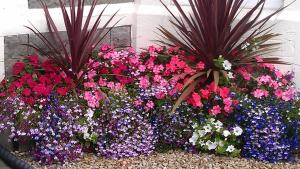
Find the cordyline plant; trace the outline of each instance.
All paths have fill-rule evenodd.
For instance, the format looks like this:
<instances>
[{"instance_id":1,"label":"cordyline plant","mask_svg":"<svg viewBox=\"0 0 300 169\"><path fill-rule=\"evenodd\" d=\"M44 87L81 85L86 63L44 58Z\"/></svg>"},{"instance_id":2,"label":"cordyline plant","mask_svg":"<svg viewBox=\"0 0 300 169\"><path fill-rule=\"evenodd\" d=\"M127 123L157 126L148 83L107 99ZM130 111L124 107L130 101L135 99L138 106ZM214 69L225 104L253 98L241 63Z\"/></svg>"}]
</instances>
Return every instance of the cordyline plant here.
<instances>
[{"instance_id":1,"label":"cordyline plant","mask_svg":"<svg viewBox=\"0 0 300 169\"><path fill-rule=\"evenodd\" d=\"M243 14L241 11L243 8L242 4L246 2L245 0L188 0L190 7L189 11L184 10L177 0L172 0L179 14L179 16L172 12L170 8L160 0L171 15L170 23L174 26L176 33L173 33L162 26L157 28L161 33L162 39L157 41L164 45L173 46L178 46L196 58L192 63L188 58L181 58L193 67L201 61L205 64L205 70L199 71L186 82L183 88L184 90L181 96L176 102L172 112L176 109L187 96L190 95L199 84L200 80L203 76L207 76L207 84L213 81L218 85L220 76L228 77L226 71L218 63L219 59L229 61L234 68L243 65L255 65L256 61L256 56L272 52L277 48L278 43L268 41L279 35L271 33L272 26L265 26L271 18L288 6L283 7L263 18L261 16L266 0L259 0L254 7ZM274 64L289 64L280 60L276 57L264 57L262 62ZM252 48L248 51L244 46Z\"/></svg>"},{"instance_id":2,"label":"cordyline plant","mask_svg":"<svg viewBox=\"0 0 300 169\"><path fill-rule=\"evenodd\" d=\"M101 11L94 22L91 22L92 16L98 1L99 0L93 0L91 5L87 16L84 21L84 12L85 0L77 0L77 4L74 0L68 0L70 7L66 7L66 3L61 0L59 2L62 13L67 34L67 42L65 42L62 36L59 32L57 27L52 17L44 0L39 0L40 3L44 11L51 40L44 36L36 27L32 26L33 28L26 26L29 29L41 40L44 46L40 46L36 44L25 44L37 50L41 54L49 58L55 64L61 68L69 77L73 79L74 85L76 86L80 85L84 75L91 70L84 68L88 63L92 53L94 49L108 33L104 31L112 21L118 11L113 14L103 26L100 30L99 27L103 14L108 5ZM110 27L108 32L119 22L117 21Z\"/></svg>"}]
</instances>

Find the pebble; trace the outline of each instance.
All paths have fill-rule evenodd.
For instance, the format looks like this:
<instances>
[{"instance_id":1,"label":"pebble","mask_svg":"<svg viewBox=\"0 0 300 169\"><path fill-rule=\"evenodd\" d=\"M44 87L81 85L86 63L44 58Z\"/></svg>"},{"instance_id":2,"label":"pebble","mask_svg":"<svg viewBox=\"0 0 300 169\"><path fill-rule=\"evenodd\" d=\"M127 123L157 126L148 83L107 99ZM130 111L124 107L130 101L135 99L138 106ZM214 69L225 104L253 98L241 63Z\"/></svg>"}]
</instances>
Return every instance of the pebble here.
<instances>
[{"instance_id":1,"label":"pebble","mask_svg":"<svg viewBox=\"0 0 300 169\"><path fill-rule=\"evenodd\" d=\"M42 166L31 160L28 155L22 154L15 152L16 155L30 164L36 169L300 169L300 161L295 163L280 163L274 164L252 160L245 159L241 158L236 158L212 155L203 153L199 154L191 154L186 152L180 151L170 151L166 153L155 153L149 156L143 156L125 159L117 160L106 159L101 157L97 158L92 154L87 154L82 158L77 161L68 164L64 166L55 165L49 166Z\"/></svg>"}]
</instances>

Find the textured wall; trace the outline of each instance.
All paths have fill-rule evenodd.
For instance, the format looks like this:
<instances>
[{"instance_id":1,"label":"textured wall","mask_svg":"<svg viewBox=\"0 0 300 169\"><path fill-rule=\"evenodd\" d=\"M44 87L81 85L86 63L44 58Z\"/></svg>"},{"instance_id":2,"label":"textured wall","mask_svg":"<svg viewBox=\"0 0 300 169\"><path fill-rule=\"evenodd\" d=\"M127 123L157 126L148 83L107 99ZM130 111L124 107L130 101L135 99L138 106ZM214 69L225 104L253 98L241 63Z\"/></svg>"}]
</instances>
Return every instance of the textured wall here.
<instances>
[{"instance_id":1,"label":"textured wall","mask_svg":"<svg viewBox=\"0 0 300 169\"><path fill-rule=\"evenodd\" d=\"M34 50L26 46L22 45L23 44L28 43L32 43L40 45L44 44L33 34L21 34L19 35L5 36L4 39L4 58L5 71L6 75L11 73L11 69L13 64L18 60L22 59L23 56L27 56L30 55L35 54ZM117 48L122 48L131 46L131 26L119 26L121 27L116 27L111 30L102 41L101 43L110 44ZM66 32L61 31L61 35L66 37ZM44 33L45 37L49 36L49 33Z\"/></svg>"},{"instance_id":2,"label":"textured wall","mask_svg":"<svg viewBox=\"0 0 300 169\"><path fill-rule=\"evenodd\" d=\"M123 3L132 2L135 0L99 0L98 3L98 4L102 4L106 3L111 2L111 4L119 3ZM59 7L59 0L47 0L45 1L48 7L51 8ZM40 8L40 5L38 0L28 0L28 6L30 9L35 8ZM86 0L86 4L89 5L91 4L92 0Z\"/></svg>"}]
</instances>

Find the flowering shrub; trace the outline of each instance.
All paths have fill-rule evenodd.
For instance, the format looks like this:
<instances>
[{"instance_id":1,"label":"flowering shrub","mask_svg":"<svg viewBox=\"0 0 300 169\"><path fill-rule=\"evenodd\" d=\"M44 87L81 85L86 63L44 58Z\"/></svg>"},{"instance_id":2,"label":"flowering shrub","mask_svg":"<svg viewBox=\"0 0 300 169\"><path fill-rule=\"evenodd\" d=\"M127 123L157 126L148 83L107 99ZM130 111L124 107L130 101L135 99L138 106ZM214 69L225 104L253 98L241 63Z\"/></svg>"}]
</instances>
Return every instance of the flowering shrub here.
<instances>
[{"instance_id":1,"label":"flowering shrub","mask_svg":"<svg viewBox=\"0 0 300 169\"><path fill-rule=\"evenodd\" d=\"M25 104L22 100L17 97L11 97L6 99L1 102L2 114L6 115L6 118L1 121L1 130L6 129L10 129L11 133L10 137L12 140L27 143L31 141L35 144L34 157L38 162L45 164L50 164L58 162L63 163L79 158L81 154L81 146L75 138L81 127L77 123L78 119L74 112L78 112L78 107L72 106L72 102L69 101L68 106L62 105L61 106L55 95L51 95L46 99L40 100L37 102L42 102L45 106L37 110L32 109L30 106Z\"/></svg>"},{"instance_id":2,"label":"flowering shrub","mask_svg":"<svg viewBox=\"0 0 300 169\"><path fill-rule=\"evenodd\" d=\"M247 92L252 94L255 98L263 99L269 96L277 96L275 97L284 101L288 101L293 100L296 94L296 90L295 85L293 81L294 76L292 72L288 72L284 75L280 70L276 69L274 65L262 63L259 63L264 60L257 56L258 67L256 68L250 66L246 67L240 67L236 72L235 83L240 84L240 87L247 91Z\"/></svg>"},{"instance_id":3,"label":"flowering shrub","mask_svg":"<svg viewBox=\"0 0 300 169\"><path fill-rule=\"evenodd\" d=\"M236 110L240 112L237 115L237 122L242 125L245 129L245 133L243 135L243 139L242 156L248 158L255 158L261 160L272 162L276 162L285 160L289 160L293 157L291 152L295 138L299 139L299 128L294 128L294 133L290 139L287 133L288 129L288 124L292 123L284 123L284 119L285 113L289 110L285 110L285 108L291 109L293 107L286 107L285 105L286 103L279 100L274 96L263 99L259 99L252 96L251 97L245 96ZM295 144L299 145L299 141Z\"/></svg>"},{"instance_id":4,"label":"flowering shrub","mask_svg":"<svg viewBox=\"0 0 300 169\"><path fill-rule=\"evenodd\" d=\"M11 140L27 143L31 142L33 146L33 155L36 160L43 164L66 163L81 156L84 151L93 152L100 156L116 159L141 155L148 155L160 146L171 145L172 148L180 148L191 151L198 150L231 156L239 156L250 157L273 162L283 160L292 159L293 155L291 150L299 151L299 131L300 127L299 104L291 73L283 74L272 65L263 63L257 58L259 69L249 66L232 69L233 65L221 56L214 60L214 65L224 74L219 76L219 84L207 82L205 77L193 78L202 75L196 73L206 68L202 61L191 66L181 59L188 58L192 61L193 57L176 47L168 48L151 46L139 55L131 48L119 52L107 45L103 45L99 51L93 52L88 63L82 71L87 71L83 76L81 85L75 87L69 77L49 61L40 62L37 56L30 56L16 63L13 68L13 76L7 78L0 83L0 131L11 129ZM191 88L187 94L185 88L194 83L198 88ZM269 109L259 111L263 105L268 105ZM182 99L180 103L175 100ZM243 97L248 94L248 99Z\"/></svg>"},{"instance_id":5,"label":"flowering shrub","mask_svg":"<svg viewBox=\"0 0 300 169\"><path fill-rule=\"evenodd\" d=\"M237 137L241 136L243 132L243 129L237 125L232 127L226 127L225 124L218 120L212 117L205 119L205 121L199 124L200 123L195 123L193 126L193 134L189 141L194 145L205 151L214 151L218 154L224 155L239 156L241 150L239 148L239 141Z\"/></svg>"},{"instance_id":6,"label":"flowering shrub","mask_svg":"<svg viewBox=\"0 0 300 169\"><path fill-rule=\"evenodd\" d=\"M54 65L48 60L41 63L39 60L38 56L35 55L26 57L23 61L18 61L14 64L13 69L13 75L9 78L2 81L2 87L6 87L6 90L1 92L0 97L9 96L14 96L18 95L25 103L29 105L34 106L37 100L41 98L46 98L53 91L57 92L62 97L67 95L70 90L73 86L72 80L65 75L59 68Z\"/></svg>"}]
</instances>

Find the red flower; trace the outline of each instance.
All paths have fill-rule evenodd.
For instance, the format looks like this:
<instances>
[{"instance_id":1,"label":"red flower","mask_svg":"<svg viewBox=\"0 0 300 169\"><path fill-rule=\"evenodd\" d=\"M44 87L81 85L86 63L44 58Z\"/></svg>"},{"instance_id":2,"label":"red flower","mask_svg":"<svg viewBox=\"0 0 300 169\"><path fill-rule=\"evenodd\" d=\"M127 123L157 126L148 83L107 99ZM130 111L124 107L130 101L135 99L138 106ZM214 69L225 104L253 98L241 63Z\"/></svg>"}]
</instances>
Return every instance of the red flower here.
<instances>
[{"instance_id":1,"label":"red flower","mask_svg":"<svg viewBox=\"0 0 300 169\"><path fill-rule=\"evenodd\" d=\"M23 99L26 104L31 105L31 106L35 104L35 99L32 97L27 97Z\"/></svg>"},{"instance_id":2,"label":"red flower","mask_svg":"<svg viewBox=\"0 0 300 169\"><path fill-rule=\"evenodd\" d=\"M58 68L52 64L52 62L48 60L44 61L46 62L43 62L41 66L42 66L45 71L52 72L56 72L60 69Z\"/></svg>"},{"instance_id":3,"label":"red flower","mask_svg":"<svg viewBox=\"0 0 300 169\"><path fill-rule=\"evenodd\" d=\"M31 90L27 88L25 88L22 92L23 95L26 96L30 96L31 94Z\"/></svg>"},{"instance_id":4,"label":"red flower","mask_svg":"<svg viewBox=\"0 0 300 169\"><path fill-rule=\"evenodd\" d=\"M30 55L32 56L28 56L27 58L30 62L34 64L38 64L39 59L37 55Z\"/></svg>"},{"instance_id":5,"label":"red flower","mask_svg":"<svg viewBox=\"0 0 300 169\"><path fill-rule=\"evenodd\" d=\"M68 92L67 88L62 88L64 87L60 88L57 88L57 93L61 96L66 96L67 94L67 90Z\"/></svg>"},{"instance_id":6,"label":"red flower","mask_svg":"<svg viewBox=\"0 0 300 169\"><path fill-rule=\"evenodd\" d=\"M23 71L25 67L25 64L23 62L17 61L13 66L13 75L17 75Z\"/></svg>"},{"instance_id":7,"label":"red flower","mask_svg":"<svg viewBox=\"0 0 300 169\"><path fill-rule=\"evenodd\" d=\"M6 93L4 92L0 92L0 97L5 97L6 95Z\"/></svg>"},{"instance_id":8,"label":"red flower","mask_svg":"<svg viewBox=\"0 0 300 169\"><path fill-rule=\"evenodd\" d=\"M49 77L45 76L47 75L43 75L39 77L39 82L43 83L44 84L50 84L51 83L51 79L50 81Z\"/></svg>"},{"instance_id":9,"label":"red flower","mask_svg":"<svg viewBox=\"0 0 300 169\"><path fill-rule=\"evenodd\" d=\"M48 96L50 94L52 87L53 86L47 86L47 87L43 84L40 84L36 85L33 89L33 91L39 96L43 95L44 96Z\"/></svg>"},{"instance_id":10,"label":"red flower","mask_svg":"<svg viewBox=\"0 0 300 169\"><path fill-rule=\"evenodd\" d=\"M205 99L208 99L210 95L210 92L207 90L200 89L202 90L199 92L201 92L201 96Z\"/></svg>"},{"instance_id":11,"label":"red flower","mask_svg":"<svg viewBox=\"0 0 300 169\"><path fill-rule=\"evenodd\" d=\"M37 83L31 79L28 79L27 82L28 86L32 89L33 88L37 85Z\"/></svg>"},{"instance_id":12,"label":"red flower","mask_svg":"<svg viewBox=\"0 0 300 169\"><path fill-rule=\"evenodd\" d=\"M102 67L99 71L100 74L108 74L109 72L109 70L108 69L103 67L103 69Z\"/></svg>"},{"instance_id":13,"label":"red flower","mask_svg":"<svg viewBox=\"0 0 300 169\"><path fill-rule=\"evenodd\" d=\"M197 93L193 93L192 96L192 103L194 107L198 107L202 108L203 106L203 104L202 104L200 95Z\"/></svg>"},{"instance_id":14,"label":"red flower","mask_svg":"<svg viewBox=\"0 0 300 169\"><path fill-rule=\"evenodd\" d=\"M228 97L229 93L230 93L230 89L226 87L224 87L220 89L220 95L223 99Z\"/></svg>"}]
</instances>

